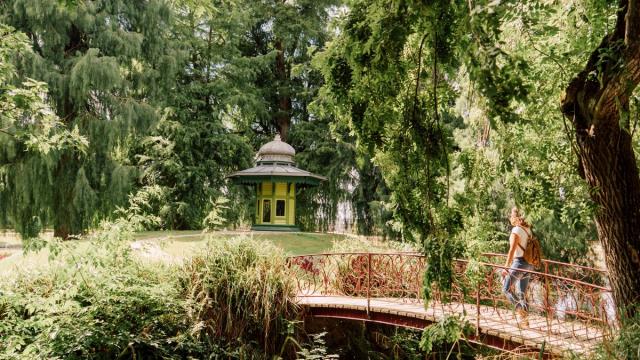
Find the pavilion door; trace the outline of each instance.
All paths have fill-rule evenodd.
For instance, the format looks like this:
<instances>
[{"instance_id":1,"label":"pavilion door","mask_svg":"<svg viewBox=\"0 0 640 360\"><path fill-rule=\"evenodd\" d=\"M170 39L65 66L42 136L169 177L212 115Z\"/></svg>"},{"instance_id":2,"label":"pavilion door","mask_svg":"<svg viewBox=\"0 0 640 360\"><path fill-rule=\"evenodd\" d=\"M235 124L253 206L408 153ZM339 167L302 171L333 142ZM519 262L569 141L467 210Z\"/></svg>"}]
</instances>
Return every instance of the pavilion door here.
<instances>
[{"instance_id":1,"label":"pavilion door","mask_svg":"<svg viewBox=\"0 0 640 360\"><path fill-rule=\"evenodd\" d=\"M262 218L262 223L271 223L271 200L264 199L263 201Z\"/></svg>"}]
</instances>

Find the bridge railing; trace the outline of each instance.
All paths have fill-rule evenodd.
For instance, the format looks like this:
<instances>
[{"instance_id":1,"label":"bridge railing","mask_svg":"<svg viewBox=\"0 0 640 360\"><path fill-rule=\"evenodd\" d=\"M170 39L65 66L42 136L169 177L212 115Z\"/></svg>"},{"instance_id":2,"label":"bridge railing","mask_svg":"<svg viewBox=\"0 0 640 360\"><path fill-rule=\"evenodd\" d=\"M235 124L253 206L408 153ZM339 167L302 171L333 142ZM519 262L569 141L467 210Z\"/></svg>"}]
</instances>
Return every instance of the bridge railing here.
<instances>
[{"instance_id":1,"label":"bridge railing","mask_svg":"<svg viewBox=\"0 0 640 360\"><path fill-rule=\"evenodd\" d=\"M347 296L367 299L367 308L372 299L417 303L422 303L423 275L427 259L419 253L355 253L331 253L296 256L289 259L290 265L297 273L296 281L299 296ZM560 333L585 340L597 340L607 336L616 323L616 313L610 289L600 284L606 280L598 278L607 276L602 270L575 266L556 262L545 261L541 271L520 271L530 277L530 284L526 295L531 315L538 315L530 317L531 328L547 334ZM513 305L508 302L502 291L503 279L501 273L505 266L494 263L504 254L486 254L481 261L455 260L453 290L447 296L449 303L470 304L475 314L476 327L480 328L480 318L490 312L491 318L506 323L514 323ZM433 302L444 303L444 295L434 289Z\"/></svg>"},{"instance_id":2,"label":"bridge railing","mask_svg":"<svg viewBox=\"0 0 640 360\"><path fill-rule=\"evenodd\" d=\"M334 253L296 256L290 258L290 263L294 269L298 269L297 285L299 296L328 296L337 295L374 298L397 298L406 301L419 301L422 284L422 276L425 266L425 257L417 253Z\"/></svg>"},{"instance_id":3,"label":"bridge railing","mask_svg":"<svg viewBox=\"0 0 640 360\"><path fill-rule=\"evenodd\" d=\"M551 274L566 278L578 280L596 285L607 286L608 282L608 274L607 270L587 266L550 260L546 259L542 259L542 263L539 271L546 274ZM507 255L498 253L485 253L481 255L487 263L500 265L505 263Z\"/></svg>"}]
</instances>

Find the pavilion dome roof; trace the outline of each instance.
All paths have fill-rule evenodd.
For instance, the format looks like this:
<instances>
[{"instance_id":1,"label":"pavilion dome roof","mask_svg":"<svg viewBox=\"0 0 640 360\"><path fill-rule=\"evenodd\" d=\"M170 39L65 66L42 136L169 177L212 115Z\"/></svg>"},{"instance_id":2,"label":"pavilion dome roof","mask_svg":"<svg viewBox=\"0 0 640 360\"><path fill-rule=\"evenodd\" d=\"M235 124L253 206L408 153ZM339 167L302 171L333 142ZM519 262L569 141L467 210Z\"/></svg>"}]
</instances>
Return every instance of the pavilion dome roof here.
<instances>
[{"instance_id":1,"label":"pavilion dome roof","mask_svg":"<svg viewBox=\"0 0 640 360\"><path fill-rule=\"evenodd\" d=\"M260 163L267 161L286 162L293 163L293 157L295 154L295 149L290 145L282 141L278 133L273 140L263 145L259 150L257 154L257 162Z\"/></svg>"},{"instance_id":2,"label":"pavilion dome roof","mask_svg":"<svg viewBox=\"0 0 640 360\"><path fill-rule=\"evenodd\" d=\"M320 182L328 180L324 177L296 167L293 158L295 154L294 148L281 140L280 136L276 135L274 140L263 145L259 150L257 154L256 164L254 167L235 172L228 176L235 184L258 184L266 181L275 182L285 182L294 183L298 186L317 186Z\"/></svg>"}]
</instances>

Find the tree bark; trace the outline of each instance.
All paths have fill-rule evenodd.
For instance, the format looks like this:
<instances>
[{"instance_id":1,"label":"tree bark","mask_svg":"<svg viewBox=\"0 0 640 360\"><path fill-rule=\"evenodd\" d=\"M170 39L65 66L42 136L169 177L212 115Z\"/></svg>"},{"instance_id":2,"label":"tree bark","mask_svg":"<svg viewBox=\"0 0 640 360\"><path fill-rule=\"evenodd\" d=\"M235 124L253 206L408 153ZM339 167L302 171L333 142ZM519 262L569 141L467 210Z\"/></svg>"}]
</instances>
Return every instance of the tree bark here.
<instances>
[{"instance_id":1,"label":"tree bark","mask_svg":"<svg viewBox=\"0 0 640 360\"><path fill-rule=\"evenodd\" d=\"M65 150L59 159L55 169L53 182L54 186L52 211L53 215L54 237L58 237L65 240L69 239L71 235L78 234L83 230L75 228L73 220L74 215L73 200L73 191L76 177L79 166L76 159L74 159L73 150ZM70 128L74 123L78 115L77 104L75 104L67 92L57 105L57 114L65 125ZM75 24L70 27L68 34L69 40L64 49L67 58L73 56L73 52L80 51L86 51L87 47L83 39L83 34Z\"/></svg>"},{"instance_id":2,"label":"tree bark","mask_svg":"<svg viewBox=\"0 0 640 360\"><path fill-rule=\"evenodd\" d=\"M54 214L53 218L54 236L65 240L69 239L71 235L76 235L81 233L83 229L76 228L73 221L75 209L73 207L73 190L78 170L78 166L72 153L65 151L62 155L56 166L53 182L55 189L53 196L53 203L52 210Z\"/></svg>"},{"instance_id":3,"label":"tree bark","mask_svg":"<svg viewBox=\"0 0 640 360\"><path fill-rule=\"evenodd\" d=\"M291 99L288 88L289 76L286 65L283 44L281 40L276 40L275 47L277 51L276 60L276 72L278 95L278 107L277 112L275 115L276 125L280 134L282 141L287 141L291 120Z\"/></svg>"},{"instance_id":4,"label":"tree bark","mask_svg":"<svg viewBox=\"0 0 640 360\"><path fill-rule=\"evenodd\" d=\"M620 311L632 316L637 311L631 307L640 301L640 277L636 274L640 266L640 179L633 149L628 119L630 97L640 81L640 8L637 0L620 0L616 26L613 32L604 38L599 46L591 55L584 69L570 83L561 102L563 114L572 122L576 138L580 170L591 189L591 198L597 206L595 218L599 238L603 247L615 301Z\"/></svg>"}]
</instances>

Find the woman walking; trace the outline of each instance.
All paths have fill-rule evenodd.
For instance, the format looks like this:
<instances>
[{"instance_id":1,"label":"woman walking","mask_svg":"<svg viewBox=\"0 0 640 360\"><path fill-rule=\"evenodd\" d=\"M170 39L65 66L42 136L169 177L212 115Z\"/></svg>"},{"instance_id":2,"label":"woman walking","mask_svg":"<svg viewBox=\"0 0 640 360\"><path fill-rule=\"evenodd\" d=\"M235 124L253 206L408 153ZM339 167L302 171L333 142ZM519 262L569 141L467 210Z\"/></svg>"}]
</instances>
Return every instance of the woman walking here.
<instances>
[{"instance_id":1,"label":"woman walking","mask_svg":"<svg viewBox=\"0 0 640 360\"><path fill-rule=\"evenodd\" d=\"M525 221L518 208L514 207L511 211L510 218L510 222L513 227L509 240L510 246L505 267L510 268L502 271L503 281L504 279L502 291L510 302L515 305L516 318L520 327L528 327L528 305L526 299L526 292L528 285L530 276L529 272L517 270L532 270L535 268L525 260L524 255L528 240L531 236L531 226ZM515 289L515 294L511 291L512 284Z\"/></svg>"}]
</instances>

